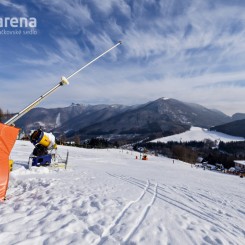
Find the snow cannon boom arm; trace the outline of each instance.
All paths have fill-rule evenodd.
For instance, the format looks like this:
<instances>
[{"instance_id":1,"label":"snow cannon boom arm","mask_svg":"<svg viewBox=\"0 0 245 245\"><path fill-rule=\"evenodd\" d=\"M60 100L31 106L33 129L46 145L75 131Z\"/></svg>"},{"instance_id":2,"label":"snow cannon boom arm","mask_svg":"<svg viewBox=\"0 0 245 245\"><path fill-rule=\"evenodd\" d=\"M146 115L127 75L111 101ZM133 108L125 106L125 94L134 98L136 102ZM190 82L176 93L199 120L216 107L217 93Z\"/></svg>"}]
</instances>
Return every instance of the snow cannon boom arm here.
<instances>
[{"instance_id":1,"label":"snow cannon boom arm","mask_svg":"<svg viewBox=\"0 0 245 245\"><path fill-rule=\"evenodd\" d=\"M68 80L87 67L113 49L122 43L120 40L119 42L103 53L95 58L91 61L76 71L66 78L64 76L62 77L60 82L55 86L37 99L14 116L4 123L7 125L14 125L15 121L16 121L23 116L28 112L35 107L43 100L49 95L59 88L60 87L64 85L68 85L69 84Z\"/></svg>"},{"instance_id":2,"label":"snow cannon boom arm","mask_svg":"<svg viewBox=\"0 0 245 245\"><path fill-rule=\"evenodd\" d=\"M95 58L91 61L82 67L66 78L62 77L60 82L55 86L37 99L17 114L5 122L5 124L0 123L0 201L4 201L8 185L9 177L9 156L17 138L18 133L18 129L12 126L17 120L23 116L29 111L35 107L43 100L52 93L60 87L64 85L68 85L69 84L68 80L100 58L121 44L121 40L119 42L103 53Z\"/></svg>"}]
</instances>

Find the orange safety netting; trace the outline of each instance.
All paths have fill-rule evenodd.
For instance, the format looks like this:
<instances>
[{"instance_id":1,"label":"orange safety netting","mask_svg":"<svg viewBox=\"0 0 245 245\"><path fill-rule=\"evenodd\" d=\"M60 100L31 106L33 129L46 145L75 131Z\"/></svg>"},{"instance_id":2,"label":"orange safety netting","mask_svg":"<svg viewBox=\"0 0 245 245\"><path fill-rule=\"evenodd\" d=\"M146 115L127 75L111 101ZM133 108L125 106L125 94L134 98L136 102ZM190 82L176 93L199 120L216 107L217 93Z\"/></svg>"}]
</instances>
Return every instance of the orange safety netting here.
<instances>
[{"instance_id":1,"label":"orange safety netting","mask_svg":"<svg viewBox=\"0 0 245 245\"><path fill-rule=\"evenodd\" d=\"M17 137L19 130L17 128L0 123L0 201L4 200L8 186L9 176L9 156L12 149L17 138Z\"/></svg>"}]
</instances>

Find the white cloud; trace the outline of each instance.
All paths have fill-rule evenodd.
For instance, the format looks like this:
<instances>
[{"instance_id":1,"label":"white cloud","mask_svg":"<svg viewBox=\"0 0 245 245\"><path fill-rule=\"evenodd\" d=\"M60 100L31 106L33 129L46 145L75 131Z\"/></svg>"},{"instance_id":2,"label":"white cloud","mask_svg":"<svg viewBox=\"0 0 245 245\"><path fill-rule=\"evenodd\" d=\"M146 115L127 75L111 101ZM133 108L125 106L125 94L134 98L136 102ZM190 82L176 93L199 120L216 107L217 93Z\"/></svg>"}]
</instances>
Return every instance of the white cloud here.
<instances>
[{"instance_id":1,"label":"white cloud","mask_svg":"<svg viewBox=\"0 0 245 245\"><path fill-rule=\"evenodd\" d=\"M57 14L61 20L60 26L61 25L66 25L66 27L78 33L83 27L93 22L91 17L91 13L87 5L82 3L82 1L77 1L55 0L51 1L47 0L41 0L35 4L40 5L44 5L48 7L49 11L52 11L55 15L57 18Z\"/></svg>"},{"instance_id":2,"label":"white cloud","mask_svg":"<svg viewBox=\"0 0 245 245\"><path fill-rule=\"evenodd\" d=\"M211 9L208 4L203 3L203 1L192 1L185 9L182 14L175 16L166 16L166 12L171 12L176 5L173 5L174 1L161 1L162 7L162 15L153 18L153 20L149 19L145 19L142 17L132 20L133 24L127 28L125 38L128 42L128 55L133 57L137 56L143 58L164 52L169 56L182 53L187 50L192 49L202 49L208 46L211 46L217 50L221 48L220 53L225 49L229 50L231 46L236 49L231 52L236 52L237 49L239 53L244 46L245 36L244 30L237 33L229 33L229 28L226 26L237 20L244 24L243 10L239 7L222 7ZM190 29L188 33L188 28Z\"/></svg>"},{"instance_id":3,"label":"white cloud","mask_svg":"<svg viewBox=\"0 0 245 245\"><path fill-rule=\"evenodd\" d=\"M54 53L50 53L45 56L46 57L36 59L32 59L28 58L18 59L19 62L24 63L31 66L35 65L36 66L47 66L54 65L58 63L61 63L63 60L60 56Z\"/></svg>"},{"instance_id":4,"label":"white cloud","mask_svg":"<svg viewBox=\"0 0 245 245\"><path fill-rule=\"evenodd\" d=\"M78 61L83 59L84 55L84 54L81 49L76 40L67 38L57 38L56 41L59 47L59 51L61 56L65 58L66 62L73 61L73 62Z\"/></svg>"},{"instance_id":5,"label":"white cloud","mask_svg":"<svg viewBox=\"0 0 245 245\"><path fill-rule=\"evenodd\" d=\"M101 12L104 14L109 15L112 13L113 9L113 7L118 7L118 11L119 11L124 15L128 17L131 15L131 9L129 5L128 5L126 1L122 0L102 0L104 1L98 0L91 0L99 10Z\"/></svg>"},{"instance_id":6,"label":"white cloud","mask_svg":"<svg viewBox=\"0 0 245 245\"><path fill-rule=\"evenodd\" d=\"M28 50L34 54L25 56L21 59L22 64L33 66L32 75L25 75L20 71L17 83L35 77L34 81L39 85L43 73L47 77L43 83L48 89L51 81L56 81L60 76L69 74L115 44L118 38L123 40L123 45L114 50L100 61L76 77L72 81L69 87L52 96L45 105L49 106L66 105L72 102L86 102L95 103L101 101L112 103L134 104L147 102L164 96L202 104L209 107L216 107L228 113L239 111L244 111L243 107L244 87L216 87L211 85L221 82L242 80L245 76L243 71L245 63L245 21L244 8L235 4L227 6L220 1L216 2L197 0L180 1L167 0L155 1L151 0L137 1L110 0L100 1L96 0L86 1L55 1L40 0L38 4L48 7L50 12L58 19L65 18L65 21L60 21L60 25L67 24L65 29L69 32L55 36L49 33L54 45L45 47L46 43L42 44L42 53L35 52L37 46L31 46ZM156 10L153 15L149 9L153 6ZM26 83L30 87L31 82Z\"/></svg>"},{"instance_id":7,"label":"white cloud","mask_svg":"<svg viewBox=\"0 0 245 245\"><path fill-rule=\"evenodd\" d=\"M94 47L94 48L96 51L96 55L98 55L115 45L119 40L112 40L110 36L105 32L102 32L98 34L90 33L87 36L87 37ZM109 53L108 53L106 57L110 57L114 60L118 59L117 58L118 53L120 52L119 49L116 49Z\"/></svg>"},{"instance_id":8,"label":"white cloud","mask_svg":"<svg viewBox=\"0 0 245 245\"><path fill-rule=\"evenodd\" d=\"M0 5L4 5L3 6L11 8L11 9L20 13L21 17L25 17L28 16L28 12L26 7L25 6L20 4L14 3L10 0L1 0Z\"/></svg>"}]
</instances>

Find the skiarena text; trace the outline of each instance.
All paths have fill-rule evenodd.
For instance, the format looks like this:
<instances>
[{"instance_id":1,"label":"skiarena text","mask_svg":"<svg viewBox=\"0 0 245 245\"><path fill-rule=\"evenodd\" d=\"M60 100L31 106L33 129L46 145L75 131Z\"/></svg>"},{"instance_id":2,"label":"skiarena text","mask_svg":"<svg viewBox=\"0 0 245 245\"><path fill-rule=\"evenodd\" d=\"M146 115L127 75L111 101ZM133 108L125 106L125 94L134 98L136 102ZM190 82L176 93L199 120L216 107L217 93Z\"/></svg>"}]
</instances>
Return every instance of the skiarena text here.
<instances>
[{"instance_id":1,"label":"skiarena text","mask_svg":"<svg viewBox=\"0 0 245 245\"><path fill-rule=\"evenodd\" d=\"M8 27L17 28L23 28L21 27L28 28L36 28L37 26L37 19L34 17L28 17L30 18L24 17L0 17L0 28L10 28Z\"/></svg>"}]
</instances>

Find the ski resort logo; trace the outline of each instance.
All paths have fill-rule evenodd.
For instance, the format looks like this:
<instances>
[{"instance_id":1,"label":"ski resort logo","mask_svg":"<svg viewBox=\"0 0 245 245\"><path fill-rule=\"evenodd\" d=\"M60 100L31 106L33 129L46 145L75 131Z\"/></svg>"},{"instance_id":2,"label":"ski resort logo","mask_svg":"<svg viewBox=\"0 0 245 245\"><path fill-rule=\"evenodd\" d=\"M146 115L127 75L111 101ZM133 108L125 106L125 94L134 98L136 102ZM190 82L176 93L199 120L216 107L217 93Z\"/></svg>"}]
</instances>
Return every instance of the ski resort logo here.
<instances>
[{"instance_id":1,"label":"ski resort logo","mask_svg":"<svg viewBox=\"0 0 245 245\"><path fill-rule=\"evenodd\" d=\"M0 17L0 36L3 35L36 35L37 33L37 29L36 31L37 25L37 19L34 17Z\"/></svg>"}]
</instances>

